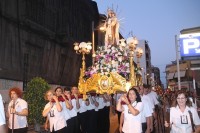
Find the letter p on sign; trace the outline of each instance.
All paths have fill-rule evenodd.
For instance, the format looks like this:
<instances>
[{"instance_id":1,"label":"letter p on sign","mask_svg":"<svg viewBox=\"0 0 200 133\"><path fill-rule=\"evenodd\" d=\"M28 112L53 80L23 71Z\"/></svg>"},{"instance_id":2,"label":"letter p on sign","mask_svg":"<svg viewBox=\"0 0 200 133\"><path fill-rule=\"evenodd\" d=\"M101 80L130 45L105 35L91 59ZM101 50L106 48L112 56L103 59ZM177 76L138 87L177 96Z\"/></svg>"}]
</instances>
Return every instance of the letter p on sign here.
<instances>
[{"instance_id":1,"label":"letter p on sign","mask_svg":"<svg viewBox=\"0 0 200 133\"><path fill-rule=\"evenodd\" d=\"M193 50L198 49L200 48L200 41L199 40L195 38L190 38L192 39L184 39L183 42L183 50L184 54L189 54L189 51L193 49Z\"/></svg>"}]
</instances>

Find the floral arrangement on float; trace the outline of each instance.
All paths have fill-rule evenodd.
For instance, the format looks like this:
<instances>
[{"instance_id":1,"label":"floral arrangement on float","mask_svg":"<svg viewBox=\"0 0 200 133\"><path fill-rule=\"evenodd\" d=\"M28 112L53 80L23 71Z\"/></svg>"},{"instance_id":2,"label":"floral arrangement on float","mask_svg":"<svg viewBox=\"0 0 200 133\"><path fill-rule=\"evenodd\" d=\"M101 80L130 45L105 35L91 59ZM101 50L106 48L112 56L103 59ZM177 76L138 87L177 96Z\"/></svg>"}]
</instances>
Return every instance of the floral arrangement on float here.
<instances>
[{"instance_id":1,"label":"floral arrangement on float","mask_svg":"<svg viewBox=\"0 0 200 133\"><path fill-rule=\"evenodd\" d=\"M93 65L87 68L86 69L84 61L83 64L79 80L79 85L78 85L80 93L86 94L87 92L94 91L100 94L107 93L109 94L114 93L117 91L126 91L132 86L138 85L141 81L140 82L141 78L137 76L140 75L141 69L139 66L135 67L133 59L134 59L134 52L135 50L137 56L137 51L136 46L137 42L134 42L137 38L131 37L126 40L125 39L121 39L118 45L109 45L106 47L103 46L98 48L95 53L95 57L94 60ZM132 42L135 45L133 46L132 47Z\"/></svg>"},{"instance_id":2,"label":"floral arrangement on float","mask_svg":"<svg viewBox=\"0 0 200 133\"><path fill-rule=\"evenodd\" d=\"M107 49L106 49L103 47L99 47L97 51L96 52L95 62L92 66L88 67L85 73L85 77L86 79L90 77L94 74L98 73L101 75L103 75L110 76L110 72L116 72L128 80L129 74L130 74L129 63L129 59L128 55L126 51L120 47L116 45L109 45Z\"/></svg>"}]
</instances>

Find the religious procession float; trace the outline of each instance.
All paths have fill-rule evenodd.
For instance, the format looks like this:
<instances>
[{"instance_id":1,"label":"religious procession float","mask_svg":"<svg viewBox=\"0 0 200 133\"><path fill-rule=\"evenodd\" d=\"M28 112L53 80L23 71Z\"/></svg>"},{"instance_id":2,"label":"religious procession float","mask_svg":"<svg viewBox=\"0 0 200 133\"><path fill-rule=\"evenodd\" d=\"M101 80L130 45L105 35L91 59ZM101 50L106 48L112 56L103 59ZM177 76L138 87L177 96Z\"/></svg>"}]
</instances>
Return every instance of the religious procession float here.
<instances>
[{"instance_id":1,"label":"religious procession float","mask_svg":"<svg viewBox=\"0 0 200 133\"><path fill-rule=\"evenodd\" d=\"M78 86L80 92L84 97L89 92L94 92L98 94L102 94L106 93L111 94L121 91L126 92L129 88L133 86L137 86L142 84L142 78L141 69L139 65L139 58L141 58L143 51L141 48L137 47L138 41L135 37L130 37L127 39L119 39L119 23L117 19L116 15L114 11L109 9L107 19L104 24L105 34L105 46L100 46L95 52L94 50L92 55L93 59L93 65L87 68L85 64L85 54L89 54L91 49L94 49L91 45L93 43L87 43L83 42L79 43L74 43L74 49L77 52L82 53L82 67L80 70L80 74ZM137 57L137 65L134 61L134 57Z\"/></svg>"}]
</instances>

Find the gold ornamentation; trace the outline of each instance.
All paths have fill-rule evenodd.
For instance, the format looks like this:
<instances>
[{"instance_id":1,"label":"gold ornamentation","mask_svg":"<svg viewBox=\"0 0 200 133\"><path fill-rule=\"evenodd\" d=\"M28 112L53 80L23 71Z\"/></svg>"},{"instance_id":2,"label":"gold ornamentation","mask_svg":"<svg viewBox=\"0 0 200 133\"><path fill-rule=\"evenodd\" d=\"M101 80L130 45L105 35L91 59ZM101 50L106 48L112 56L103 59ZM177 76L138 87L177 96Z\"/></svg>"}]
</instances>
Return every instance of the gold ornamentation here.
<instances>
[{"instance_id":1,"label":"gold ornamentation","mask_svg":"<svg viewBox=\"0 0 200 133\"><path fill-rule=\"evenodd\" d=\"M86 80L86 86L87 86L85 90L87 92L93 92L93 91L97 92L99 90L98 85L98 81L100 77L100 74L93 74L91 78L90 76L90 78Z\"/></svg>"},{"instance_id":2,"label":"gold ornamentation","mask_svg":"<svg viewBox=\"0 0 200 133\"><path fill-rule=\"evenodd\" d=\"M80 76L79 83L79 90L81 94L86 95L87 92L95 92L99 94L103 94L106 93L111 94L116 92L117 91L126 91L126 79L122 77L122 76L115 72L111 72L110 75L110 76L103 75L103 76L99 74L93 74L92 77L91 77L85 81L83 78L83 77Z\"/></svg>"},{"instance_id":3,"label":"gold ornamentation","mask_svg":"<svg viewBox=\"0 0 200 133\"><path fill-rule=\"evenodd\" d=\"M109 94L113 93L112 89L113 85L113 81L112 77L108 77L107 75L104 75L100 77L98 81L99 91L98 89L97 93L102 94L107 93Z\"/></svg>"},{"instance_id":4,"label":"gold ornamentation","mask_svg":"<svg viewBox=\"0 0 200 133\"><path fill-rule=\"evenodd\" d=\"M126 89L126 79L124 78L116 72L111 72L110 74L113 80L113 93L115 93L117 91L124 91L125 93Z\"/></svg>"}]
</instances>

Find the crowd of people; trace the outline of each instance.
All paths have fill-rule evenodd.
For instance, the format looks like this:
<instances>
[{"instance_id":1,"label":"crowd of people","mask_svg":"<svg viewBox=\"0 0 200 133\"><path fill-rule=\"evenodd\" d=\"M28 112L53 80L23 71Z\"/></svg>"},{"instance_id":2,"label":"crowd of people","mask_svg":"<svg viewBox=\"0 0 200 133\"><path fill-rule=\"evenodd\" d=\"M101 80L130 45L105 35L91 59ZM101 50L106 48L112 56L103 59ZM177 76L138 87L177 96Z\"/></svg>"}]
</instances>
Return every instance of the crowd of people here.
<instances>
[{"instance_id":1,"label":"crowd of people","mask_svg":"<svg viewBox=\"0 0 200 133\"><path fill-rule=\"evenodd\" d=\"M155 127L157 123L157 114L156 107L161 106L158 100L158 96L155 91L153 91L149 85L144 84L140 86L130 88L128 92L120 92L111 95L105 94L87 93L87 99L83 99L83 96L79 92L77 87L65 88L59 87L47 91L45 95L47 102L41 115L47 119L44 125L45 130L48 130L52 133L109 133L110 124L109 115L112 108L112 112L118 114L119 133L151 133L155 132ZM170 94L163 95L161 100L165 111L165 117L164 126L169 129L168 131L172 133L190 133L194 132L198 133L200 129L200 120L196 108L189 97L187 92L181 90ZM0 129L1 133L28 133L28 127L27 119L28 115L28 103L22 99L22 93L21 89L14 87L9 90L10 102L9 102L7 111L4 111L4 108L1 95L0 96L0 105L1 109L0 116ZM5 115L8 119L8 123L6 124L6 120ZM7 124L8 131L6 127Z\"/></svg>"},{"instance_id":2,"label":"crowd of people","mask_svg":"<svg viewBox=\"0 0 200 133\"><path fill-rule=\"evenodd\" d=\"M43 116L48 118L47 119L45 125L45 129L47 129L49 124L50 132L67 133L109 133L109 117L110 97L106 94L101 95L93 94L88 94L88 98L84 101L82 95L79 95L77 87L68 88L64 88L64 90L60 87L56 87L55 91L51 90L47 91L46 95L45 96L48 101L49 101L44 108L43 113L42 111Z\"/></svg>"},{"instance_id":3,"label":"crowd of people","mask_svg":"<svg viewBox=\"0 0 200 133\"><path fill-rule=\"evenodd\" d=\"M109 133L110 122L109 117L111 97L106 94L87 93L87 99L83 101L83 96L79 94L77 87L66 88L58 87L53 90L53 89L47 91L44 98L48 101L44 108L42 112L42 116L46 118L44 125L45 130L49 130L52 133ZM27 116L28 118L28 103L22 99L22 93L21 89L14 87L9 90L10 101L8 105L8 109L6 115L8 119L7 128L8 126L8 131L5 130L6 123L5 116L3 108L4 108L3 104L1 105L0 123L0 127L6 131L2 132L4 130L0 130L1 133L27 133L28 129Z\"/></svg>"}]
</instances>

